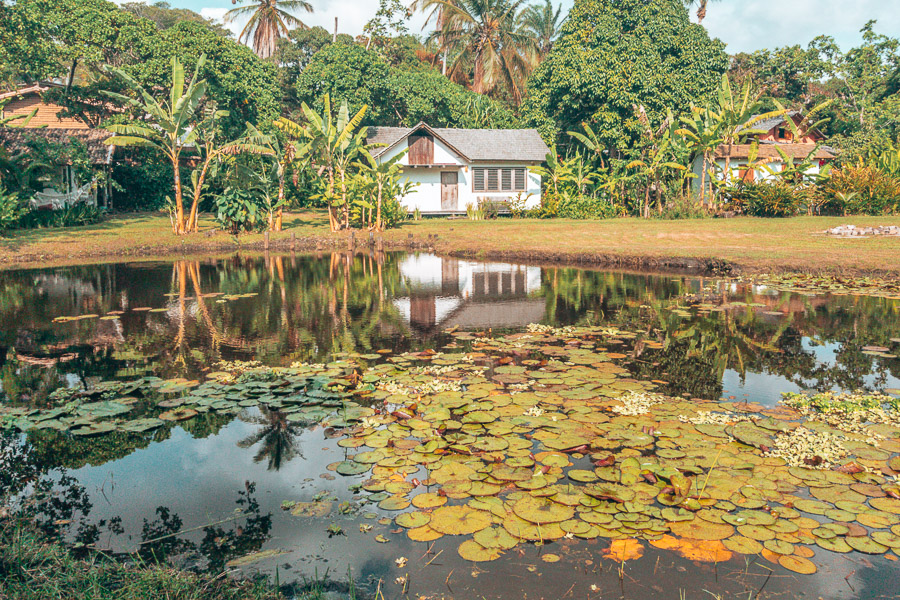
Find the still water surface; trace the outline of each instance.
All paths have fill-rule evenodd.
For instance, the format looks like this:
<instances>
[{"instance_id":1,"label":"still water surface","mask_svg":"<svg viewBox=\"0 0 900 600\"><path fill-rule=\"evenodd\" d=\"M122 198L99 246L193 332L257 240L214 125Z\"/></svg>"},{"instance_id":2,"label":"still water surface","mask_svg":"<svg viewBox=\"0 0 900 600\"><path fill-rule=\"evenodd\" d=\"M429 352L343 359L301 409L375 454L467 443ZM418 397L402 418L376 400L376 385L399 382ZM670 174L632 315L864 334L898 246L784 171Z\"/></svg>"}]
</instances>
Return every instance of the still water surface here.
<instances>
[{"instance_id":1,"label":"still water surface","mask_svg":"<svg viewBox=\"0 0 900 600\"><path fill-rule=\"evenodd\" d=\"M900 359L865 353L864 346L888 345L900 335L900 301L877 297L799 295L697 276L637 274L464 261L425 254L331 255L105 265L0 273L0 379L4 403L41 405L55 389L147 375L201 379L221 361L256 361L273 366L330 361L335 353L439 349L449 342L448 328L492 333L524 330L530 322L558 326L611 324L646 335L631 347L625 365L637 379L662 381L660 391L670 396L741 400L775 407L784 391L900 388ZM324 468L345 456L330 430L285 422L276 412L255 408L232 414L210 413L142 435L117 434L81 439L56 431L33 431L15 439L29 464L66 494L45 520L70 520L68 539L120 552L135 551L193 569L219 571L227 561L259 550L280 549L286 554L248 566L286 582L325 576L345 585L351 576L363 596L379 590L387 597L508 598L680 598L713 597L773 597L876 598L897 596L897 564L887 558L817 552L818 574L800 577L758 558L739 557L719 565L695 563L649 546L643 558L621 566L600 555L608 540L564 540L542 546L522 545L493 562L475 565L459 558L451 539L419 544L376 524L386 513L371 505L356 513L301 520L280 508L285 500L308 501L325 491L340 503L360 500L347 486L365 478L334 476ZM59 317L112 313L118 318L53 322ZM359 528L370 522L391 541L381 544ZM564 556L551 565L540 559L548 551Z\"/></svg>"}]
</instances>

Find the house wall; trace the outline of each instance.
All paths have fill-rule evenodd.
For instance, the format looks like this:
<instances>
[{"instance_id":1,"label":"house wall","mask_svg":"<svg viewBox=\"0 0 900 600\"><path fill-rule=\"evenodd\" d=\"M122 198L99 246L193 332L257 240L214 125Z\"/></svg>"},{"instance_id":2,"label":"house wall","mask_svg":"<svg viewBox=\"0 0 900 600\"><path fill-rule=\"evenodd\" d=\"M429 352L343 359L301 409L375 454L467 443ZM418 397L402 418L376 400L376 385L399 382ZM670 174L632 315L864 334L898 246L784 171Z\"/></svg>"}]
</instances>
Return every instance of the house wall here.
<instances>
[{"instance_id":1,"label":"house wall","mask_svg":"<svg viewBox=\"0 0 900 600\"><path fill-rule=\"evenodd\" d=\"M470 165L447 146L440 139L434 139L434 163L445 167L425 167L407 166L402 174L406 180L418 184L407 196L401 199L401 203L411 212L418 208L421 213L445 212L441 206L441 173L451 171L458 172L458 194L457 211L465 212L467 205L477 206L480 201L487 199L502 201L517 197L517 193L505 192L473 192L472 167L528 167L525 197L531 194L526 203L526 208L535 208L541 205L541 177L532 171L530 162L481 162ZM380 156L379 161L388 161L408 148L404 140ZM399 162L404 165L409 165L408 153Z\"/></svg>"},{"instance_id":2,"label":"house wall","mask_svg":"<svg viewBox=\"0 0 900 600\"><path fill-rule=\"evenodd\" d=\"M24 96L12 99L3 109L3 117L22 115L29 115L36 107L38 111L28 124L27 128L38 128L45 127L49 129L89 129L86 124L76 118L59 118L58 113L64 109L60 105L43 102L41 96L36 93L30 93ZM14 122L13 125L20 124Z\"/></svg>"},{"instance_id":3,"label":"house wall","mask_svg":"<svg viewBox=\"0 0 900 600\"><path fill-rule=\"evenodd\" d=\"M703 165L702 157L698 157L693 163L692 170L696 176L692 182L692 188L695 194L700 194L701 188L701 176ZM739 181L740 171L748 166L748 159L737 159L733 158L730 163L732 181ZM753 169L755 182L775 180L776 176L763 168ZM765 165L773 171L778 172L784 169L784 162L780 158L771 160ZM723 158L715 161L718 167L716 175L719 180L724 179L726 162ZM821 169L817 161L812 166L804 172L808 175L820 174ZM706 178L708 194L711 190L710 177L708 173ZM707 167L712 166L708 163Z\"/></svg>"}]
</instances>

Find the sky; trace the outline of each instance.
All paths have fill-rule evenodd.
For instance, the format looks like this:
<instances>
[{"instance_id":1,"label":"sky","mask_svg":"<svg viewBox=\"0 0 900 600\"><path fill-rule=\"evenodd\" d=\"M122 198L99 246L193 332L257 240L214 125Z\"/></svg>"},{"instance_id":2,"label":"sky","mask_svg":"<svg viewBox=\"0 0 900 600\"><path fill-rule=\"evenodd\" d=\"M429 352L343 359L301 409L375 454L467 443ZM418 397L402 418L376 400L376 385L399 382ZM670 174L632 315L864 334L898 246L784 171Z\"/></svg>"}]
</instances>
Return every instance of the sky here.
<instances>
[{"instance_id":1,"label":"sky","mask_svg":"<svg viewBox=\"0 0 900 600\"><path fill-rule=\"evenodd\" d=\"M900 0L783 0L779 2L756 0L711 0L708 9L708 15L704 23L711 35L725 42L730 53L744 52L795 44L805 45L818 34L832 35L844 50L857 44L861 39L859 31L868 20L878 20L877 32L900 38ZM340 33L360 34L364 25L374 14L378 4L376 0L311 0L315 13L299 15L307 25L320 25L331 31L334 26L334 18L338 16ZM225 12L234 6L230 0L167 0L172 6L189 8L209 18L221 19ZM415 33L419 32L424 20L422 14L416 14L410 30ZM560 0L567 10L574 0ZM239 29L240 24L235 24L231 26Z\"/></svg>"}]
</instances>

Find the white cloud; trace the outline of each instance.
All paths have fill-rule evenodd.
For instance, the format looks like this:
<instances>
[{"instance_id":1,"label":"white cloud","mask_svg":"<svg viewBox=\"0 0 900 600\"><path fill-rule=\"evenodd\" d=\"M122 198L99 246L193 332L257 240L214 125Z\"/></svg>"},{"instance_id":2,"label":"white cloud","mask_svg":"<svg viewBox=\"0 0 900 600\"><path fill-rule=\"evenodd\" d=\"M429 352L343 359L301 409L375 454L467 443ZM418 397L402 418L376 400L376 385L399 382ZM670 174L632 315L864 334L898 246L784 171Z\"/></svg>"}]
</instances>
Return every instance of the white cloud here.
<instances>
[{"instance_id":1,"label":"white cloud","mask_svg":"<svg viewBox=\"0 0 900 600\"><path fill-rule=\"evenodd\" d=\"M878 19L876 31L892 36L900 35L900 14L896 0L790 0L782 3L766 2L742 2L738 0L727 0L722 2L709 4L708 15L704 23L711 35L718 37L728 45L728 51L732 53L797 44L805 45L815 37L822 34L834 37L844 50L861 42L860 30L869 20Z\"/></svg>"},{"instance_id":2,"label":"white cloud","mask_svg":"<svg viewBox=\"0 0 900 600\"><path fill-rule=\"evenodd\" d=\"M200 13L204 18L222 21L224 17L224 15L228 12L229 8L212 7L205 7L200 10Z\"/></svg>"}]
</instances>

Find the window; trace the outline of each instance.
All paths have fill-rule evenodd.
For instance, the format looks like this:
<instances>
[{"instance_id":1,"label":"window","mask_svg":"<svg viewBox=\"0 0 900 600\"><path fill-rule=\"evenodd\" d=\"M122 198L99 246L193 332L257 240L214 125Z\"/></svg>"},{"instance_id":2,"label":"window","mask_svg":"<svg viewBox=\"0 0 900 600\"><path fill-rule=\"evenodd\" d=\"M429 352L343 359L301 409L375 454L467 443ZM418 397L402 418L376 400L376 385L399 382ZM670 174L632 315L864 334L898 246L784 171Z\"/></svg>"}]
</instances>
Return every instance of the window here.
<instances>
[{"instance_id":1,"label":"window","mask_svg":"<svg viewBox=\"0 0 900 600\"><path fill-rule=\"evenodd\" d=\"M473 169L473 187L474 191L484 191L485 187L485 169L481 168Z\"/></svg>"},{"instance_id":2,"label":"window","mask_svg":"<svg viewBox=\"0 0 900 600\"><path fill-rule=\"evenodd\" d=\"M493 168L477 167L473 169L473 192L522 192L526 191L527 178L526 169L522 167L508 168Z\"/></svg>"},{"instance_id":3,"label":"window","mask_svg":"<svg viewBox=\"0 0 900 600\"><path fill-rule=\"evenodd\" d=\"M498 180L498 169L487 169L487 191L499 191Z\"/></svg>"},{"instance_id":4,"label":"window","mask_svg":"<svg viewBox=\"0 0 900 600\"><path fill-rule=\"evenodd\" d=\"M519 169L515 169L515 187L514 191L526 191L526 169L522 168L517 168Z\"/></svg>"}]
</instances>

